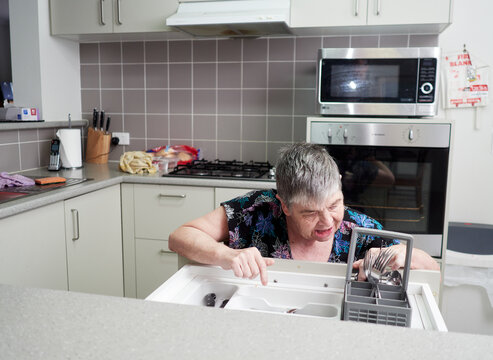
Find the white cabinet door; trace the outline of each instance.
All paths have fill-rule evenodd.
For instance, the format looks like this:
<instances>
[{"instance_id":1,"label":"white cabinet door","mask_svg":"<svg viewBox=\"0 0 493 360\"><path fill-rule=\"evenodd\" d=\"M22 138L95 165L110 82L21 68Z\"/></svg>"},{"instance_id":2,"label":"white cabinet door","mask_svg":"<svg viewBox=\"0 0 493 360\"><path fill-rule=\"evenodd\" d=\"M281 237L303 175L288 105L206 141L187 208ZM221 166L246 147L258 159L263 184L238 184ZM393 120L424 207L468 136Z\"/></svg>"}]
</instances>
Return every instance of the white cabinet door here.
<instances>
[{"instance_id":1,"label":"white cabinet door","mask_svg":"<svg viewBox=\"0 0 493 360\"><path fill-rule=\"evenodd\" d=\"M449 23L450 19L450 12L451 0L387 0L369 0L368 7L368 25L390 25L413 24Z\"/></svg>"},{"instance_id":2,"label":"white cabinet door","mask_svg":"<svg viewBox=\"0 0 493 360\"><path fill-rule=\"evenodd\" d=\"M163 240L136 239L135 248L136 246L136 264L137 272L136 276L137 290L137 298L146 298L150 293L156 289L178 270L178 255L168 249L168 242Z\"/></svg>"},{"instance_id":3,"label":"white cabinet door","mask_svg":"<svg viewBox=\"0 0 493 360\"><path fill-rule=\"evenodd\" d=\"M96 34L99 33L111 33L113 30L113 0L50 0L50 11L51 31L52 35Z\"/></svg>"},{"instance_id":4,"label":"white cabinet door","mask_svg":"<svg viewBox=\"0 0 493 360\"><path fill-rule=\"evenodd\" d=\"M166 18L176 12L178 5L178 0L142 0L138 1L132 0L115 0L116 3L114 32L145 32L168 31L173 30L166 26Z\"/></svg>"},{"instance_id":5,"label":"white cabinet door","mask_svg":"<svg viewBox=\"0 0 493 360\"><path fill-rule=\"evenodd\" d=\"M253 191L252 189L232 188L215 188L215 208L219 207L221 203L230 200L234 198L245 194L251 191Z\"/></svg>"},{"instance_id":6,"label":"white cabinet door","mask_svg":"<svg viewBox=\"0 0 493 360\"><path fill-rule=\"evenodd\" d=\"M122 251L121 216L120 195L120 185L115 185L104 189L96 191L65 201L65 213L67 257L69 286L69 290L74 291L119 296L123 296L123 274Z\"/></svg>"},{"instance_id":7,"label":"white cabinet door","mask_svg":"<svg viewBox=\"0 0 493 360\"><path fill-rule=\"evenodd\" d=\"M167 240L171 232L184 223L188 221L204 215L213 210L214 200L214 188L183 186L155 185L139 185L134 185L135 227L135 237L139 238Z\"/></svg>"},{"instance_id":8,"label":"white cabinet door","mask_svg":"<svg viewBox=\"0 0 493 360\"><path fill-rule=\"evenodd\" d=\"M319 27L346 26L365 25L367 20L367 0L346 0L342 1L338 0L291 0L291 27L295 28L300 27Z\"/></svg>"},{"instance_id":9,"label":"white cabinet door","mask_svg":"<svg viewBox=\"0 0 493 360\"><path fill-rule=\"evenodd\" d=\"M63 202L59 202L0 220L0 283L63 290L67 290L67 274L64 225L64 211Z\"/></svg>"}]
</instances>

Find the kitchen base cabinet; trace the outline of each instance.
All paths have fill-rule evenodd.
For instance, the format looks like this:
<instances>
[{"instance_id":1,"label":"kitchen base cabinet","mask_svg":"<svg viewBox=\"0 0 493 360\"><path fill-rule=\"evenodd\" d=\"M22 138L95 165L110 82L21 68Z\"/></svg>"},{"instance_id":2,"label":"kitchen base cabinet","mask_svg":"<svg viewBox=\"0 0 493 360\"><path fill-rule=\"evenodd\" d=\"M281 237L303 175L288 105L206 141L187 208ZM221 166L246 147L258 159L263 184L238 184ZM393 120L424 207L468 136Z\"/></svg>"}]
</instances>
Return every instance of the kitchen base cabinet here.
<instances>
[{"instance_id":1,"label":"kitchen base cabinet","mask_svg":"<svg viewBox=\"0 0 493 360\"><path fill-rule=\"evenodd\" d=\"M67 251L68 281L68 287L70 291L74 291L117 296L123 296L123 271L120 187L116 185L64 201L65 211L65 235Z\"/></svg>"},{"instance_id":2,"label":"kitchen base cabinet","mask_svg":"<svg viewBox=\"0 0 493 360\"><path fill-rule=\"evenodd\" d=\"M253 190L251 189L233 188L215 188L215 208L219 207L221 203L230 200L234 198L245 194Z\"/></svg>"},{"instance_id":3,"label":"kitchen base cabinet","mask_svg":"<svg viewBox=\"0 0 493 360\"><path fill-rule=\"evenodd\" d=\"M63 220L64 216L64 209L63 202L59 202L0 220L0 283L63 290L67 290L67 271L64 226Z\"/></svg>"},{"instance_id":4,"label":"kitchen base cabinet","mask_svg":"<svg viewBox=\"0 0 493 360\"><path fill-rule=\"evenodd\" d=\"M145 298L176 272L178 268L178 255L169 250L167 241L162 240L136 239L136 262L137 272L136 276L137 292L137 298Z\"/></svg>"}]
</instances>

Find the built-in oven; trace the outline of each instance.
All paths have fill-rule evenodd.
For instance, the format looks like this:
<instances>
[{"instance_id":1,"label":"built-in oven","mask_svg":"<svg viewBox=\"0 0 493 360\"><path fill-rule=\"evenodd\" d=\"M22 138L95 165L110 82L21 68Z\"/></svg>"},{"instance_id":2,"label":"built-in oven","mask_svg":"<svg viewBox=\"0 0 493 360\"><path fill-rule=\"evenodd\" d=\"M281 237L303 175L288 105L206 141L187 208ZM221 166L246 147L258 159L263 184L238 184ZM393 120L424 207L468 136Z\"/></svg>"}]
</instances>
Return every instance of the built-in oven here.
<instances>
[{"instance_id":1,"label":"built-in oven","mask_svg":"<svg viewBox=\"0 0 493 360\"><path fill-rule=\"evenodd\" d=\"M345 118L308 118L307 129L307 141L324 145L336 161L341 172L345 204L362 212L377 220L383 225L383 229L409 233L415 237L415 246L424 250L434 257L441 258L442 254L445 230L448 167L451 132L451 124L433 121L405 123L401 120L371 119L350 120Z\"/></svg>"}]
</instances>

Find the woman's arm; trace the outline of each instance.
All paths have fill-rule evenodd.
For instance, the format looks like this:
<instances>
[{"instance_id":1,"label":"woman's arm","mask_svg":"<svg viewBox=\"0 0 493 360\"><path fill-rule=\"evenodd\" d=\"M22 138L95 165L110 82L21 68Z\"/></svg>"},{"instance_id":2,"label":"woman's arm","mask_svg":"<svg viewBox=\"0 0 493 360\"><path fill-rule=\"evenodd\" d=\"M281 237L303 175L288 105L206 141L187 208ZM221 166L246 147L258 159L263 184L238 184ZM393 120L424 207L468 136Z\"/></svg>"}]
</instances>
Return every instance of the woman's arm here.
<instances>
[{"instance_id":1,"label":"woman's arm","mask_svg":"<svg viewBox=\"0 0 493 360\"><path fill-rule=\"evenodd\" d=\"M261 281L263 285L267 285L267 272L266 267L274 263L274 259L262 258L257 248L253 247L242 249L232 249L222 243L229 239L229 233L226 214L224 208L221 206L210 213L182 225L171 234L169 238L169 245L170 249L187 258L200 263L218 265L227 270L232 269L236 276L246 278L254 278L260 274Z\"/></svg>"}]
</instances>

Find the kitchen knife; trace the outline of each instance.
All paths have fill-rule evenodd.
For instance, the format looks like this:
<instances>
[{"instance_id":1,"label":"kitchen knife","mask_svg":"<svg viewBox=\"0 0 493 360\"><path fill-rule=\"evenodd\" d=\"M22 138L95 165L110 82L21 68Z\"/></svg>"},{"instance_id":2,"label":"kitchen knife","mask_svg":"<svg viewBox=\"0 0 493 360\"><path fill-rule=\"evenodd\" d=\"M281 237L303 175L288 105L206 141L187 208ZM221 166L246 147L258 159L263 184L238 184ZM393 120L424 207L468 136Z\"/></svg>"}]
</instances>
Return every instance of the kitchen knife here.
<instances>
[{"instance_id":1,"label":"kitchen knife","mask_svg":"<svg viewBox=\"0 0 493 360\"><path fill-rule=\"evenodd\" d=\"M100 117L100 129L103 133L104 131L104 117L105 115L104 110L101 110Z\"/></svg>"},{"instance_id":2,"label":"kitchen knife","mask_svg":"<svg viewBox=\"0 0 493 360\"><path fill-rule=\"evenodd\" d=\"M110 125L111 117L108 117L106 123L105 132L108 133L108 130Z\"/></svg>"},{"instance_id":3,"label":"kitchen knife","mask_svg":"<svg viewBox=\"0 0 493 360\"><path fill-rule=\"evenodd\" d=\"M96 108L94 108L93 111L93 127L95 131L97 129L97 125L98 113Z\"/></svg>"}]
</instances>

